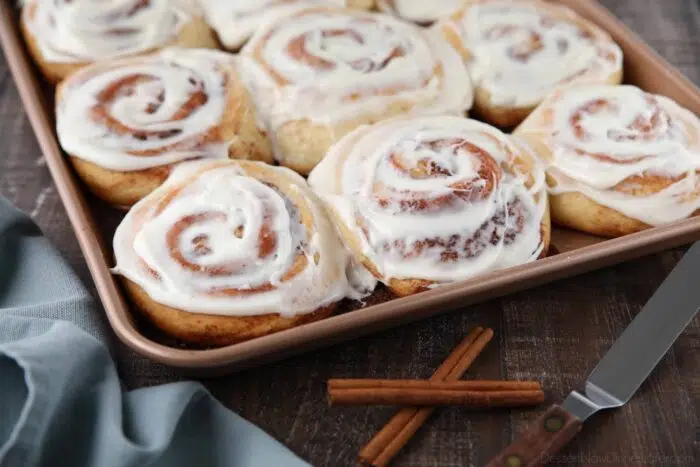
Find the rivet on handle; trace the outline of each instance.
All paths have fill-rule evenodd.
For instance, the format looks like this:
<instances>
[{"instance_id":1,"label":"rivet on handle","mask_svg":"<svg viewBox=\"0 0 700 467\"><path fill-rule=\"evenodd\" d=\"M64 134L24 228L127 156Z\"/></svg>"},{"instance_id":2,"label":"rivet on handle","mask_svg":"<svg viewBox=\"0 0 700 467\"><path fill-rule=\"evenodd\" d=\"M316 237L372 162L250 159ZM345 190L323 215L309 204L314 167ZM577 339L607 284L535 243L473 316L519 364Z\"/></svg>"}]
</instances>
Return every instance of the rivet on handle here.
<instances>
[{"instance_id":1,"label":"rivet on handle","mask_svg":"<svg viewBox=\"0 0 700 467\"><path fill-rule=\"evenodd\" d=\"M564 425L564 421L561 417L557 416L553 416L546 419L544 424L545 429L549 432L555 432L560 430Z\"/></svg>"},{"instance_id":2,"label":"rivet on handle","mask_svg":"<svg viewBox=\"0 0 700 467\"><path fill-rule=\"evenodd\" d=\"M515 455L511 455L506 459L507 465L509 467L521 467L522 463L521 459L517 456Z\"/></svg>"}]
</instances>

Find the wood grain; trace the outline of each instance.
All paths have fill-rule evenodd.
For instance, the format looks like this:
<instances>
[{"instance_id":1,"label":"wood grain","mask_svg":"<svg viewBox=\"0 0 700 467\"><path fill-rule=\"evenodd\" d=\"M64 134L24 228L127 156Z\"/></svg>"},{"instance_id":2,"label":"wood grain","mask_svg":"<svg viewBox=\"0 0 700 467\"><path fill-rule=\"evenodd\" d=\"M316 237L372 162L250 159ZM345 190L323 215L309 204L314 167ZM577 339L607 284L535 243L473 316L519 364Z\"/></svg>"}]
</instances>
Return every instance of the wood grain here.
<instances>
[{"instance_id":1,"label":"wood grain","mask_svg":"<svg viewBox=\"0 0 700 467\"><path fill-rule=\"evenodd\" d=\"M474 306L460 311L217 380L204 382L222 402L273 435L315 466L353 466L359 448L378 430L393 413L393 408L328 408L325 382L330 378L421 378L429 376L464 334L476 324L493 328L497 335L469 372L474 379L533 379L543 382L550 403L560 401L572 387L576 387L639 310L681 256L681 248ZM649 465L700 466L700 319L692 323L634 399L623 409L598 415L587 422L578 438L554 459L553 465L605 465L626 466ZM5 62L0 55L0 193L32 216L88 285L92 282L42 159ZM536 410L472 412L458 407L439 409L397 458L394 466L482 466L515 439L515 435L541 412ZM698 85L700 81L700 3L696 0L603 0L604 4ZM124 380L132 388L178 379L170 370L140 358L115 343L115 353ZM99 204L99 223L110 232L118 220L110 209Z\"/></svg>"}]
</instances>

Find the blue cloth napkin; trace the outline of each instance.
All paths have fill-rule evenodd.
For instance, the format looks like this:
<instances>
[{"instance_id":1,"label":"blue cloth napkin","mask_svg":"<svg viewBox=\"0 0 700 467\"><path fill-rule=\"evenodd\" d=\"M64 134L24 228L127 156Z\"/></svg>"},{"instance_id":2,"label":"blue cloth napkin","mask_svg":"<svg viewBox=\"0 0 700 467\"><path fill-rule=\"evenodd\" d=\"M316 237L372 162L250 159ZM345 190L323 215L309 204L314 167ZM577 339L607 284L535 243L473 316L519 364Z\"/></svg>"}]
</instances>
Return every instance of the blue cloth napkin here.
<instances>
[{"instance_id":1,"label":"blue cloth napkin","mask_svg":"<svg viewBox=\"0 0 700 467\"><path fill-rule=\"evenodd\" d=\"M292 467L308 465L261 430L222 406L197 382L184 382L124 392L104 340L107 335L96 307L87 291L30 219L0 197L0 467L65 466L125 467L130 466L204 467L209 466L245 467L259 466Z\"/></svg>"}]
</instances>

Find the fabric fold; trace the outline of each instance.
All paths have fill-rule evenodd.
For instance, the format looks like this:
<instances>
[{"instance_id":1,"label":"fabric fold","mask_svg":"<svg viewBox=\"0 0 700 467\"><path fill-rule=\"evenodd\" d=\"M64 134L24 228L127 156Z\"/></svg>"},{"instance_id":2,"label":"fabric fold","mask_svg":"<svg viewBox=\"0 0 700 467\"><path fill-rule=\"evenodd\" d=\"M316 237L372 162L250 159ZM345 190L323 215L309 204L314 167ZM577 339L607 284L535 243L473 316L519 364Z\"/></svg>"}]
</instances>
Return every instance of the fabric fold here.
<instances>
[{"instance_id":1,"label":"fabric fold","mask_svg":"<svg viewBox=\"0 0 700 467\"><path fill-rule=\"evenodd\" d=\"M202 466L252 467L263 466L304 466L308 465L263 431L227 409L212 397L201 384L194 382L175 383L125 392L105 342L107 334L101 312L70 268L30 220L0 197L0 465L9 467L60 466L136 467L145 465L157 467Z\"/></svg>"}]
</instances>

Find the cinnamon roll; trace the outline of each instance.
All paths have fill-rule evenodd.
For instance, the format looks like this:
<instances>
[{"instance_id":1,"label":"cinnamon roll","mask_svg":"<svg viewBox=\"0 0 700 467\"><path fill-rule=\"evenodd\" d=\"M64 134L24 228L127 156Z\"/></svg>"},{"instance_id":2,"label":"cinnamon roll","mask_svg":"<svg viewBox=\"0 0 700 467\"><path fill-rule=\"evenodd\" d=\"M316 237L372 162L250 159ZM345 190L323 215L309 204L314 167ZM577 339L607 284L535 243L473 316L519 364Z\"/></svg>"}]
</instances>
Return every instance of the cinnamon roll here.
<instances>
[{"instance_id":1,"label":"cinnamon roll","mask_svg":"<svg viewBox=\"0 0 700 467\"><path fill-rule=\"evenodd\" d=\"M425 116L416 118L398 118L359 128L334 145L309 177L310 184L327 203L346 244L360 263L400 297L502 268L529 262L545 255L549 244L550 228L543 170L526 144L478 121L448 116Z\"/></svg>"},{"instance_id":2,"label":"cinnamon roll","mask_svg":"<svg viewBox=\"0 0 700 467\"><path fill-rule=\"evenodd\" d=\"M190 159L209 158L224 159L228 157L272 161L272 152L268 141L260 126L248 91L238 76L233 56L223 52L204 49L169 48L151 55L102 62L83 69L61 83L57 91L56 108L57 132L60 144L70 157L78 174L96 195L115 205L130 205L142 198L165 180L174 164Z\"/></svg>"},{"instance_id":3,"label":"cinnamon roll","mask_svg":"<svg viewBox=\"0 0 700 467\"><path fill-rule=\"evenodd\" d=\"M24 0L20 23L29 51L47 80L56 83L78 69L96 61L145 53L168 46L214 48L218 46L213 33L207 25L193 0Z\"/></svg>"},{"instance_id":4,"label":"cinnamon roll","mask_svg":"<svg viewBox=\"0 0 700 467\"><path fill-rule=\"evenodd\" d=\"M458 54L435 31L427 31L389 16L358 11L326 8L312 8L302 10L270 23L256 34L243 49L241 63L255 99L267 124L279 163L306 175L321 159L333 143L358 126L406 113L448 113L461 115L471 106L472 94L468 73Z\"/></svg>"},{"instance_id":5,"label":"cinnamon roll","mask_svg":"<svg viewBox=\"0 0 700 467\"><path fill-rule=\"evenodd\" d=\"M436 25L461 54L468 65L475 88L475 113L488 122L503 128L512 128L522 121L549 93L558 88L574 84L620 84L622 77L622 51L604 31L564 6L536 0L476 0Z\"/></svg>"},{"instance_id":6,"label":"cinnamon roll","mask_svg":"<svg viewBox=\"0 0 700 467\"><path fill-rule=\"evenodd\" d=\"M266 22L286 15L301 7L313 5L370 9L373 5L375 0L250 0L233 2L228 0L200 0L207 21L216 32L220 41L226 49L236 51L249 39L252 34Z\"/></svg>"},{"instance_id":7,"label":"cinnamon roll","mask_svg":"<svg viewBox=\"0 0 700 467\"><path fill-rule=\"evenodd\" d=\"M435 21L448 16L455 12L469 0L433 0L429 1L423 0L377 0L377 5L380 11L392 14L405 20L415 22L421 24L429 24Z\"/></svg>"},{"instance_id":8,"label":"cinnamon roll","mask_svg":"<svg viewBox=\"0 0 700 467\"><path fill-rule=\"evenodd\" d=\"M553 221L560 224L596 235L614 237L683 219L696 214L700 208L700 119L668 98L646 93L633 86L588 85L560 90L549 97L517 129L515 134L530 142L546 163Z\"/></svg>"},{"instance_id":9,"label":"cinnamon roll","mask_svg":"<svg viewBox=\"0 0 700 467\"><path fill-rule=\"evenodd\" d=\"M345 251L321 205L302 178L288 169L250 161L201 161L182 164L168 181L132 208L117 229L114 237L115 273L123 276L126 290L138 308L153 323L171 336L200 345L225 345L264 335L323 318L331 314L337 302L348 294Z\"/></svg>"}]
</instances>

